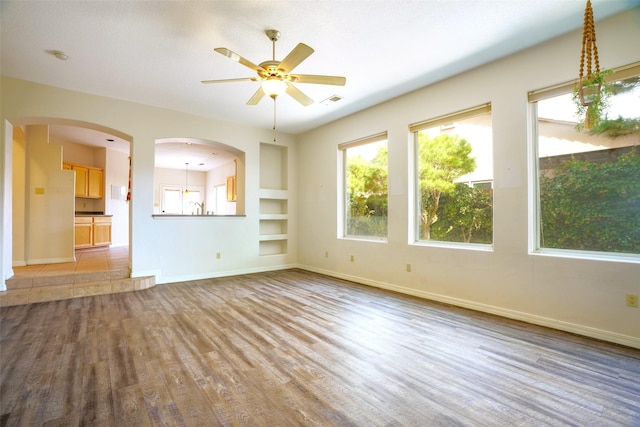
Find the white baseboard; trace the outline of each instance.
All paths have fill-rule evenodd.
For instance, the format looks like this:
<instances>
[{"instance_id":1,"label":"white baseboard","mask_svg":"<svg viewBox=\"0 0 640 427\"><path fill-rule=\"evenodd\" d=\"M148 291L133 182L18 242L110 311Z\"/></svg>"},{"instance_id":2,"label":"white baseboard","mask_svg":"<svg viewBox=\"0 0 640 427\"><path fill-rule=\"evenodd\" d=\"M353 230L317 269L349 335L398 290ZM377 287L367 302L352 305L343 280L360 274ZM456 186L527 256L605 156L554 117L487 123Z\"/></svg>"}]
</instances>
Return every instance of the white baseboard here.
<instances>
[{"instance_id":1,"label":"white baseboard","mask_svg":"<svg viewBox=\"0 0 640 427\"><path fill-rule=\"evenodd\" d=\"M74 256L71 257L59 258L35 259L30 259L26 260L26 265L31 265L50 264L75 262L76 260Z\"/></svg>"},{"instance_id":2,"label":"white baseboard","mask_svg":"<svg viewBox=\"0 0 640 427\"><path fill-rule=\"evenodd\" d=\"M640 338L626 335L582 325L519 311L438 294L359 277L299 264L298 268L366 285L448 304L513 319L589 337L640 349Z\"/></svg>"},{"instance_id":3,"label":"white baseboard","mask_svg":"<svg viewBox=\"0 0 640 427\"><path fill-rule=\"evenodd\" d=\"M233 276L247 274L281 270L296 268L298 265L290 264L286 264L284 265L252 268L235 270L228 270L217 272L210 272L188 275L165 277L160 277L156 276L156 284L164 284L188 281L200 280L214 278Z\"/></svg>"}]
</instances>

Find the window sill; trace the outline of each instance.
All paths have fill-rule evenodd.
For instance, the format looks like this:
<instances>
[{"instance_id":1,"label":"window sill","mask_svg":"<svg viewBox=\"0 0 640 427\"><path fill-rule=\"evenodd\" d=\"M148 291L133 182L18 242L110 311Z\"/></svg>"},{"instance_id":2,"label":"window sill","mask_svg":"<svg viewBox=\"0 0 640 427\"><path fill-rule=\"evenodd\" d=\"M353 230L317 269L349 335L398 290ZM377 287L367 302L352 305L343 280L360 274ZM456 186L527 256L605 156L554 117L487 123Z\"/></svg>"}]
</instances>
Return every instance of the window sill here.
<instances>
[{"instance_id":1,"label":"window sill","mask_svg":"<svg viewBox=\"0 0 640 427\"><path fill-rule=\"evenodd\" d=\"M342 240L360 241L374 243L388 243L388 239L386 238L377 237L355 236L343 236L338 238Z\"/></svg>"},{"instance_id":2,"label":"window sill","mask_svg":"<svg viewBox=\"0 0 640 427\"><path fill-rule=\"evenodd\" d=\"M494 250L493 245L489 244L471 243L444 242L436 241L416 241L410 244L414 246L441 248L452 249L467 250L489 252L493 252Z\"/></svg>"},{"instance_id":3,"label":"window sill","mask_svg":"<svg viewBox=\"0 0 640 427\"><path fill-rule=\"evenodd\" d=\"M152 219L204 219L227 218L245 218L247 215L206 215L184 214L152 214Z\"/></svg>"},{"instance_id":4,"label":"window sill","mask_svg":"<svg viewBox=\"0 0 640 427\"><path fill-rule=\"evenodd\" d=\"M575 259L599 261L612 262L633 263L640 264L640 254L635 254L602 252L577 251L558 249L540 249L530 252L530 254L535 256L567 258Z\"/></svg>"}]
</instances>

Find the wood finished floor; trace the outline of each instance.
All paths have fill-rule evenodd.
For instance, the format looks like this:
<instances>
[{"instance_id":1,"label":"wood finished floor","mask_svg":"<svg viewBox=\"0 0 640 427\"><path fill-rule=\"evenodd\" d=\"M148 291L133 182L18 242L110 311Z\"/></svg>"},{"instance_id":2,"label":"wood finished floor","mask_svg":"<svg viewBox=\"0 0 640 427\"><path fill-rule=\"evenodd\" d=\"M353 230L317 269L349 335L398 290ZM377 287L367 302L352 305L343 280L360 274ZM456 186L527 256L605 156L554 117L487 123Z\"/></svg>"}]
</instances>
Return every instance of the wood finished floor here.
<instances>
[{"instance_id":1,"label":"wood finished floor","mask_svg":"<svg viewBox=\"0 0 640 427\"><path fill-rule=\"evenodd\" d=\"M148 426L153 425L186 426L246 425L273 426L640 426L640 351L552 330L370 288L299 270L289 270L158 286L144 291L0 308L0 425L5 426Z\"/></svg>"}]
</instances>

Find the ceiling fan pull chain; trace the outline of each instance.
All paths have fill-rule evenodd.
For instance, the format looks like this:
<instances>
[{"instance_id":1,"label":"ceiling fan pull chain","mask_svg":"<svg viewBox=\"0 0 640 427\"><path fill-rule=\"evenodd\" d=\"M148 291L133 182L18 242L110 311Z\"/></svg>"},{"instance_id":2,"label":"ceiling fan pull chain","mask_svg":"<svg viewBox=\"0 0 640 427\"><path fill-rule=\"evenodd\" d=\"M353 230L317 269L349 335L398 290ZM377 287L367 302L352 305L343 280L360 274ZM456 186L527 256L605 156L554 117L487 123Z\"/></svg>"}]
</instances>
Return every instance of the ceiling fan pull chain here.
<instances>
[{"instance_id":1,"label":"ceiling fan pull chain","mask_svg":"<svg viewBox=\"0 0 640 427\"><path fill-rule=\"evenodd\" d=\"M274 109L273 124L274 138L273 140L275 144L276 140L276 97L273 98L274 104Z\"/></svg>"}]
</instances>

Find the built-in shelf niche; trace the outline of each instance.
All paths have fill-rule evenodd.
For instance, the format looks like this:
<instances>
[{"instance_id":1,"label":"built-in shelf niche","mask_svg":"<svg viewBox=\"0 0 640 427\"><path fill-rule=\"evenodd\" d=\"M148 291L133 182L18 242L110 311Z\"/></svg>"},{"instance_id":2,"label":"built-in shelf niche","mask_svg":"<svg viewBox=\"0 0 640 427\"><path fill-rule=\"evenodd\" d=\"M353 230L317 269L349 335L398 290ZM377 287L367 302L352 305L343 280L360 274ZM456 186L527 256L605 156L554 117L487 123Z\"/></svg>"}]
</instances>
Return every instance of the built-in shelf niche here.
<instances>
[{"instance_id":1,"label":"built-in shelf niche","mask_svg":"<svg viewBox=\"0 0 640 427\"><path fill-rule=\"evenodd\" d=\"M280 146L272 144L260 143L260 189L272 189L287 190L288 180L288 165L287 158L288 152L287 147Z\"/></svg>"},{"instance_id":2,"label":"built-in shelf niche","mask_svg":"<svg viewBox=\"0 0 640 427\"><path fill-rule=\"evenodd\" d=\"M287 248L288 240L273 240L269 241L261 240L260 245L259 256L280 255L287 253Z\"/></svg>"},{"instance_id":3,"label":"built-in shelf niche","mask_svg":"<svg viewBox=\"0 0 640 427\"><path fill-rule=\"evenodd\" d=\"M288 154L287 147L272 144L260 143L260 187L259 222L259 256L265 256L286 254L288 250Z\"/></svg>"}]
</instances>

